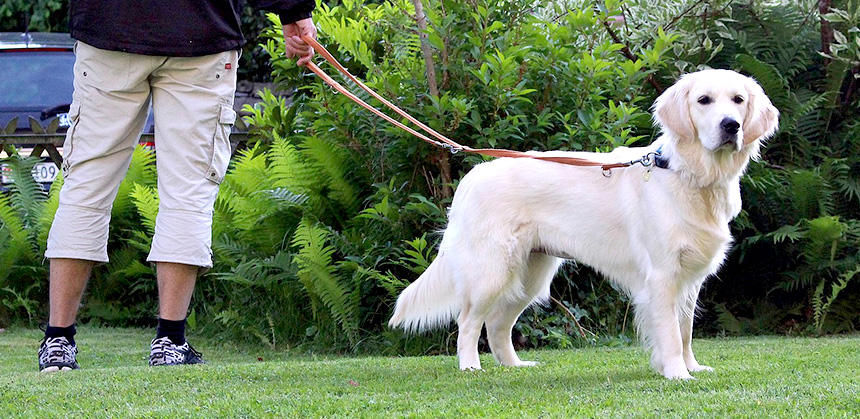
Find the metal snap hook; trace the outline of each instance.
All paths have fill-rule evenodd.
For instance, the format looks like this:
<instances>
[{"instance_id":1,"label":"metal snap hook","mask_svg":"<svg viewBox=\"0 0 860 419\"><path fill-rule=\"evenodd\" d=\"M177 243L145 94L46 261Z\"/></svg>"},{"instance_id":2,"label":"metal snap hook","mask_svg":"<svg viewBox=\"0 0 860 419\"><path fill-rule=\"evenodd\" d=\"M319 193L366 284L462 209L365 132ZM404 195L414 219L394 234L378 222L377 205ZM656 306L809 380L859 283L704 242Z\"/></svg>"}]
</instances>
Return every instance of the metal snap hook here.
<instances>
[{"instance_id":1,"label":"metal snap hook","mask_svg":"<svg viewBox=\"0 0 860 419\"><path fill-rule=\"evenodd\" d=\"M645 167L650 167L653 163L653 153L649 153L645 155L640 159L640 163Z\"/></svg>"},{"instance_id":2,"label":"metal snap hook","mask_svg":"<svg viewBox=\"0 0 860 419\"><path fill-rule=\"evenodd\" d=\"M612 175L612 170L609 168L604 168L602 171L602 175L607 178L611 177Z\"/></svg>"},{"instance_id":3,"label":"metal snap hook","mask_svg":"<svg viewBox=\"0 0 860 419\"><path fill-rule=\"evenodd\" d=\"M461 148L453 146L453 145L445 143L440 143L436 142L444 149L446 149L452 154L456 154L462 150Z\"/></svg>"}]
</instances>

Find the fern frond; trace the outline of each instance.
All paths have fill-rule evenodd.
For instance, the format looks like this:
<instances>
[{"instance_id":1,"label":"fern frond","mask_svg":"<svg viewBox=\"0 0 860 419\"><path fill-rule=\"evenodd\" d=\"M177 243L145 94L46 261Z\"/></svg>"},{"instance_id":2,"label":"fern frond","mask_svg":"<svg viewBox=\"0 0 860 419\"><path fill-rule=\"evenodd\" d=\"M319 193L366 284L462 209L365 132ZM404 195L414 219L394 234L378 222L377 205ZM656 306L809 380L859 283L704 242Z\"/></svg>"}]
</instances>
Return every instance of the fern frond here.
<instances>
[{"instance_id":1,"label":"fern frond","mask_svg":"<svg viewBox=\"0 0 860 419\"><path fill-rule=\"evenodd\" d=\"M327 308L351 342L355 342L358 335L358 306L349 298L350 290L343 286L338 278L332 257L335 251L334 247L328 244L329 232L310 220L304 218L294 233L293 244L298 250L295 260L299 268L298 277L308 293L318 297Z\"/></svg>"},{"instance_id":2,"label":"fern frond","mask_svg":"<svg viewBox=\"0 0 860 419\"><path fill-rule=\"evenodd\" d=\"M259 144L249 149L241 150L233 160L232 166L221 185L214 208L213 223L213 237L219 237L229 231L246 230L248 222L241 223L236 221L237 213L242 214L248 211L258 214L257 206L248 202L249 195L260 189L269 187L265 157L259 151ZM243 219L257 219L256 215L245 215Z\"/></svg>"},{"instance_id":3,"label":"fern frond","mask_svg":"<svg viewBox=\"0 0 860 419\"><path fill-rule=\"evenodd\" d=\"M37 240L40 247L39 254L44 254L45 249L47 242L47 238L59 205L59 199L60 191L64 182L64 178L61 171L57 176L52 184L47 198L42 209L39 219L38 236Z\"/></svg>"},{"instance_id":4,"label":"fern frond","mask_svg":"<svg viewBox=\"0 0 860 419\"><path fill-rule=\"evenodd\" d=\"M860 274L860 263L852 270L841 274L836 281L831 284L830 294L824 297L824 289L826 281L823 278L814 291L810 301L813 308L813 315L816 331L821 334L824 322L830 308L836 300L841 291L847 287L849 282L858 274Z\"/></svg>"},{"instance_id":5,"label":"fern frond","mask_svg":"<svg viewBox=\"0 0 860 419\"><path fill-rule=\"evenodd\" d=\"M754 57L746 54L740 54L735 57L740 67L739 70L749 74L760 84L771 101L782 113L792 114L797 105L795 100L792 100L787 82L782 76L777 68Z\"/></svg>"},{"instance_id":6,"label":"fern frond","mask_svg":"<svg viewBox=\"0 0 860 419\"><path fill-rule=\"evenodd\" d=\"M3 162L8 165L13 183L9 185L10 194L0 194L0 229L6 229L9 239L9 243L3 247L0 256L0 266L5 267L0 274L1 280L10 274L12 265L37 260L40 247L38 240L41 225L40 221L45 204L46 194L32 176L31 172L34 165L38 160L31 157L24 158L14 155Z\"/></svg>"},{"instance_id":7,"label":"fern frond","mask_svg":"<svg viewBox=\"0 0 860 419\"><path fill-rule=\"evenodd\" d=\"M269 162L269 176L273 186L285 188L299 194L305 194L309 191L318 188L318 184L324 180L319 170L305 162L304 157L287 139L275 138L269 150L266 154Z\"/></svg>"},{"instance_id":8,"label":"fern frond","mask_svg":"<svg viewBox=\"0 0 860 419\"><path fill-rule=\"evenodd\" d=\"M793 242L797 241L805 237L806 233L800 226L796 225L784 225L775 231L769 234L773 239L774 245L785 241L786 240Z\"/></svg>"},{"instance_id":9,"label":"fern frond","mask_svg":"<svg viewBox=\"0 0 860 419\"><path fill-rule=\"evenodd\" d=\"M47 196L40 184L36 182L32 175L32 170L38 159L31 157L24 157L14 156L6 160L6 163L10 169L10 176L14 182L8 186L11 192L11 198L10 202L12 207L18 214L23 225L34 239L37 234L38 221Z\"/></svg>"},{"instance_id":10,"label":"fern frond","mask_svg":"<svg viewBox=\"0 0 860 419\"><path fill-rule=\"evenodd\" d=\"M156 218L158 211L159 201L156 190L152 187L145 186L138 184L134 184L132 188L131 196L134 204L150 236L154 234Z\"/></svg>"},{"instance_id":11,"label":"fern frond","mask_svg":"<svg viewBox=\"0 0 860 419\"><path fill-rule=\"evenodd\" d=\"M147 148L137 144L132 154L132 157L129 168L124 179L120 184L117 195L112 208L112 219L118 219L122 218L134 208L134 204L131 198L131 193L135 184L150 187L155 186L156 182L156 177L155 154Z\"/></svg>"},{"instance_id":12,"label":"fern frond","mask_svg":"<svg viewBox=\"0 0 860 419\"><path fill-rule=\"evenodd\" d=\"M790 185L794 203L802 217L809 218L814 218L821 214L822 203L826 201L831 193L826 180L821 175L818 170L795 170L790 177Z\"/></svg>"},{"instance_id":13,"label":"fern frond","mask_svg":"<svg viewBox=\"0 0 860 419\"><path fill-rule=\"evenodd\" d=\"M6 239L0 247L0 266L4 267L0 271L0 283L4 282L11 272L9 268L22 259L32 259L31 250L28 233L18 213L14 210L10 201L10 195L0 194L0 233L4 233L0 237L5 235Z\"/></svg>"},{"instance_id":14,"label":"fern frond","mask_svg":"<svg viewBox=\"0 0 860 419\"><path fill-rule=\"evenodd\" d=\"M333 144L316 136L307 136L302 144L303 148L302 153L321 172L325 174L324 178L332 192L330 196L343 207L352 212L358 203L357 198L358 192L351 182L347 179L347 160L342 148L337 147Z\"/></svg>"}]
</instances>

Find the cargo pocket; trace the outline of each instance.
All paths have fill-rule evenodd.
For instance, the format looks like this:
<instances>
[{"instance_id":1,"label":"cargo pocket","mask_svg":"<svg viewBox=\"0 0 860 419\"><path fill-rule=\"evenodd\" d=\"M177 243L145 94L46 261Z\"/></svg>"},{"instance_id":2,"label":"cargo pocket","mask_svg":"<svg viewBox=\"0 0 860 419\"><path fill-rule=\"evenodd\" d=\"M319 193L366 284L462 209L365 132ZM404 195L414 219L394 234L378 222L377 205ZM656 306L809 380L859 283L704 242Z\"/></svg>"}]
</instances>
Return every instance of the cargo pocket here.
<instances>
[{"instance_id":1,"label":"cargo pocket","mask_svg":"<svg viewBox=\"0 0 860 419\"><path fill-rule=\"evenodd\" d=\"M218 122L213 138L212 151L210 162L206 175L207 179L217 184L222 182L226 173L231 155L231 146L229 141L231 130L237 116L235 111L230 106L222 104L220 107Z\"/></svg>"},{"instance_id":2,"label":"cargo pocket","mask_svg":"<svg viewBox=\"0 0 860 419\"><path fill-rule=\"evenodd\" d=\"M63 160L61 169L64 177L68 177L71 162L71 158L74 150L75 141L74 136L80 117L80 110L81 106L79 102L75 102L70 105L69 115L70 125L67 131L63 146Z\"/></svg>"}]
</instances>

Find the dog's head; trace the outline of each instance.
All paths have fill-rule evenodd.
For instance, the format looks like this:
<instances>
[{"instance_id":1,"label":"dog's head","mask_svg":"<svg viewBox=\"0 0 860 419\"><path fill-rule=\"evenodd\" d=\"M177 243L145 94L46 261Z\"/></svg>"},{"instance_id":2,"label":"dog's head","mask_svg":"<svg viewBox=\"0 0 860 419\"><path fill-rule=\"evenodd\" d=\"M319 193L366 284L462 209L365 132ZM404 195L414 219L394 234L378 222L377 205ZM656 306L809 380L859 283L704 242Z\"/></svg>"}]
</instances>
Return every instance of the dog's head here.
<instances>
[{"instance_id":1,"label":"dog's head","mask_svg":"<svg viewBox=\"0 0 860 419\"><path fill-rule=\"evenodd\" d=\"M779 112L773 105L755 80L730 70L705 70L685 75L675 84L668 89L654 102L654 118L664 131L668 131L679 143L697 141L706 149L713 151L723 150L735 152L757 141L771 136L777 129Z\"/></svg>"}]
</instances>

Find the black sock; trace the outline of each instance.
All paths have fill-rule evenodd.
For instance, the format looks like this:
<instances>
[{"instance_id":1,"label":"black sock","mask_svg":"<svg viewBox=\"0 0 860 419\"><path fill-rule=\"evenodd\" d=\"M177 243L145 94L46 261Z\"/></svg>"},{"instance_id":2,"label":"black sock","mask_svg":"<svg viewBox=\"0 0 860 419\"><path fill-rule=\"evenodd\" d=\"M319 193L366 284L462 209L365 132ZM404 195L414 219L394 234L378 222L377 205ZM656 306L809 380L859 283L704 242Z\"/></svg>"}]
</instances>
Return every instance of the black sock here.
<instances>
[{"instance_id":1,"label":"black sock","mask_svg":"<svg viewBox=\"0 0 860 419\"><path fill-rule=\"evenodd\" d=\"M175 345L181 345L185 343L185 332L186 320L182 320L176 321L159 318L158 321L157 333L156 338L168 337Z\"/></svg>"},{"instance_id":2,"label":"black sock","mask_svg":"<svg viewBox=\"0 0 860 419\"><path fill-rule=\"evenodd\" d=\"M72 325L65 327L55 327L48 325L45 331L45 338L65 337L71 344L75 344L74 337L76 333L76 324L73 323Z\"/></svg>"}]
</instances>

